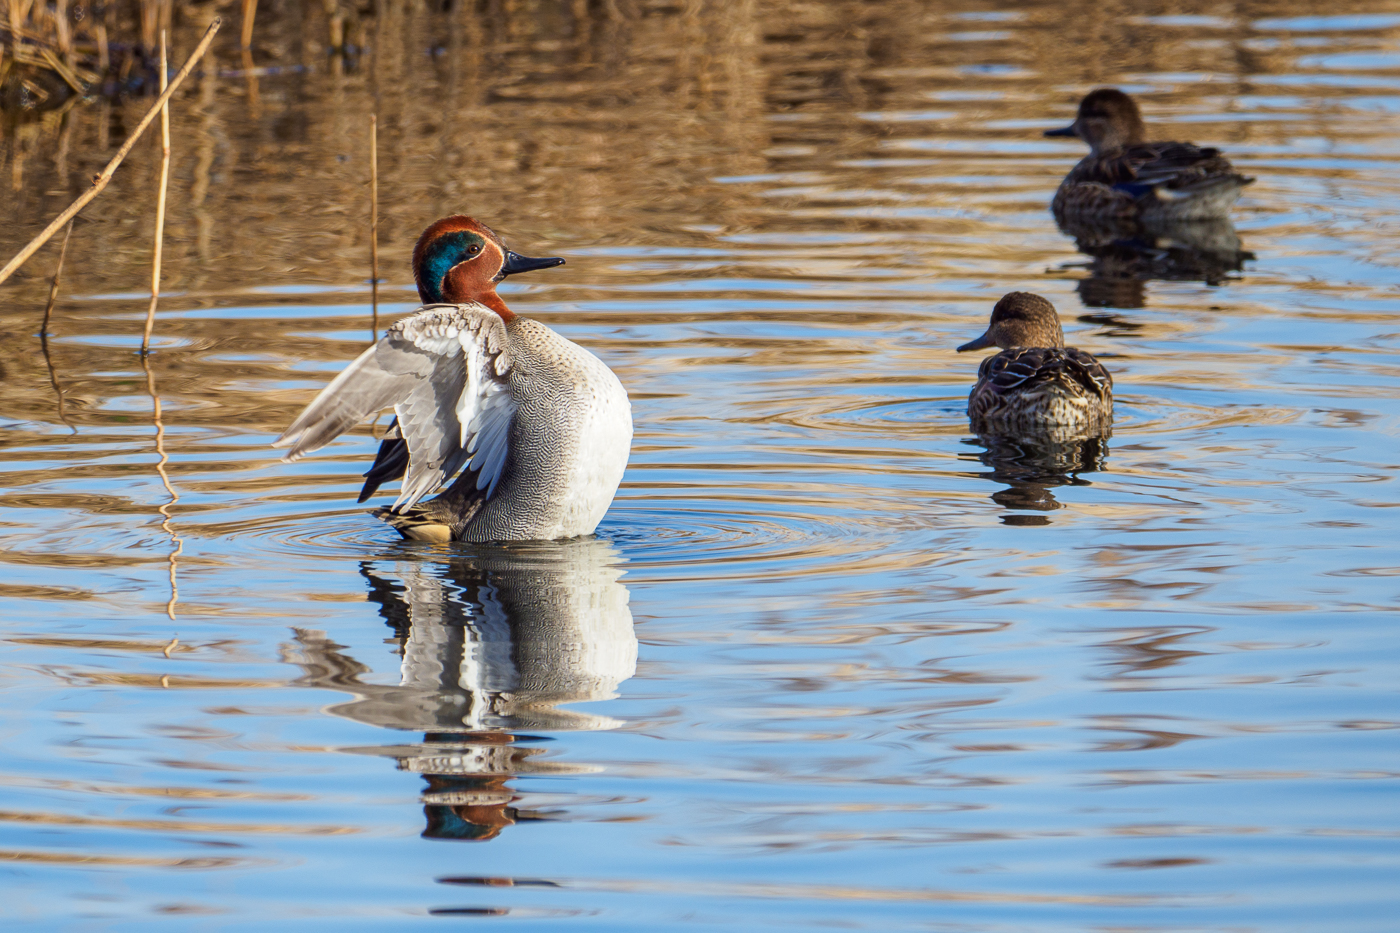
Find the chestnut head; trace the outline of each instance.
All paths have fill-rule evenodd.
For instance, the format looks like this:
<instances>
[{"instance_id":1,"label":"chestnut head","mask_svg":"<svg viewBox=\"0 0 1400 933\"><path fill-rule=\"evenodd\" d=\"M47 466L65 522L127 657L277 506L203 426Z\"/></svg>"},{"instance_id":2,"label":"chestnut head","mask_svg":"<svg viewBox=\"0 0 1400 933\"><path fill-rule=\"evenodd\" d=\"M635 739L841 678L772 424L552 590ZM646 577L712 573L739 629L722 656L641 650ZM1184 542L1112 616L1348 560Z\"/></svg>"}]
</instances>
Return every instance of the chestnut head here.
<instances>
[{"instance_id":1,"label":"chestnut head","mask_svg":"<svg viewBox=\"0 0 1400 933\"><path fill-rule=\"evenodd\" d=\"M453 215L441 219L429 226L419 238L413 253L413 269L420 297L424 303L482 303L500 312L504 305L495 293L496 284L510 275L561 265L566 261L561 258L528 258L509 250L499 236L487 226L465 215ZM510 311L501 315L509 321Z\"/></svg>"}]
</instances>

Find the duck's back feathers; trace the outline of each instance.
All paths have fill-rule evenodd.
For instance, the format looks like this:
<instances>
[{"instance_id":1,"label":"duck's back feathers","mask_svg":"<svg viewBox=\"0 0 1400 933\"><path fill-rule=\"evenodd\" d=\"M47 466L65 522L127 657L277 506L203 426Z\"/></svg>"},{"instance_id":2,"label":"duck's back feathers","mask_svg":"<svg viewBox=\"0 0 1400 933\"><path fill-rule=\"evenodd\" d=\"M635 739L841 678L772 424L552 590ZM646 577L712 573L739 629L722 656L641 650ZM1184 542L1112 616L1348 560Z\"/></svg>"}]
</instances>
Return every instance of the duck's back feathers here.
<instances>
[{"instance_id":1,"label":"duck's back feathers","mask_svg":"<svg viewBox=\"0 0 1400 933\"><path fill-rule=\"evenodd\" d=\"M1181 219L1223 216L1244 187L1255 180L1235 172L1230 162L1216 148L1200 147L1188 142L1140 142L1085 157L1070 172L1057 190L1052 207L1056 215L1093 214L1104 216L1136 216Z\"/></svg>"},{"instance_id":2,"label":"duck's back feathers","mask_svg":"<svg viewBox=\"0 0 1400 933\"><path fill-rule=\"evenodd\" d=\"M1188 142L1144 142L1127 145L1100 155L1087 157L1076 166L1070 177L1101 182L1113 186L1128 184L1163 184L1170 188L1184 187L1194 180L1233 174L1233 167L1217 148L1200 147Z\"/></svg>"},{"instance_id":3,"label":"duck's back feathers","mask_svg":"<svg viewBox=\"0 0 1400 933\"><path fill-rule=\"evenodd\" d=\"M1005 350L984 360L979 367L978 380L969 399L968 414L974 425L1059 424L1108 424L1112 418L1112 377L1095 357L1076 348L1033 348L1018 347Z\"/></svg>"}]
</instances>

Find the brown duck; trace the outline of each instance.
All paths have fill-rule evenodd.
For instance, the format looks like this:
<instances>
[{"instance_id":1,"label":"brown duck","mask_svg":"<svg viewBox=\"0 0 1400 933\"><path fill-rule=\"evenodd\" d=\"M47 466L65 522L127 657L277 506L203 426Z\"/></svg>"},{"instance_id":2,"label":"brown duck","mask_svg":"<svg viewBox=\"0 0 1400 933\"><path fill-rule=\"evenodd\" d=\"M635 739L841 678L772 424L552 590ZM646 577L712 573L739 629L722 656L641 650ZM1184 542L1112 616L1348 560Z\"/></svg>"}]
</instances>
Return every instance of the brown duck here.
<instances>
[{"instance_id":1,"label":"brown duck","mask_svg":"<svg viewBox=\"0 0 1400 933\"><path fill-rule=\"evenodd\" d=\"M980 433L1001 433L1071 426L1100 434L1111 426L1113 410L1112 377L1093 355L1075 348L1067 348L1055 308L1045 297L1014 291L1002 297L992 311L990 324L985 334L957 348L958 353L996 346L1003 351L984 360L978 370L978 379L969 398L968 413L974 430Z\"/></svg>"},{"instance_id":2,"label":"brown duck","mask_svg":"<svg viewBox=\"0 0 1400 933\"><path fill-rule=\"evenodd\" d=\"M1057 189L1051 207L1056 217L1140 218L1146 220L1198 220L1224 217L1245 186L1255 181L1236 172L1219 150L1176 141L1149 142L1138 106L1129 95L1116 89L1106 88L1093 91L1081 101L1076 119L1070 126L1045 132L1045 137L1078 137L1090 145L1091 153L1074 166Z\"/></svg>"}]
</instances>

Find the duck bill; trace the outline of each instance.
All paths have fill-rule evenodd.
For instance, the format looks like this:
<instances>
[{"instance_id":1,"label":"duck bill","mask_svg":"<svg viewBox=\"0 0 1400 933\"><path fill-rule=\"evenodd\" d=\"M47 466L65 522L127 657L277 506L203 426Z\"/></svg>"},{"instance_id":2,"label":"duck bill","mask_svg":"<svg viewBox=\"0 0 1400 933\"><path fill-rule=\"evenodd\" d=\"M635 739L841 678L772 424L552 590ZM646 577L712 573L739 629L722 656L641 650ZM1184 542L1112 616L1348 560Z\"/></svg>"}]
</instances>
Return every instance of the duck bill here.
<instances>
[{"instance_id":1,"label":"duck bill","mask_svg":"<svg viewBox=\"0 0 1400 933\"><path fill-rule=\"evenodd\" d=\"M983 349L995 346L994 339L993 341L990 328L987 332L971 341L956 348L958 352L964 352Z\"/></svg>"},{"instance_id":2,"label":"duck bill","mask_svg":"<svg viewBox=\"0 0 1400 933\"><path fill-rule=\"evenodd\" d=\"M1043 137L1077 137L1078 135L1075 124L1071 124L1065 127L1044 131Z\"/></svg>"},{"instance_id":3,"label":"duck bill","mask_svg":"<svg viewBox=\"0 0 1400 933\"><path fill-rule=\"evenodd\" d=\"M526 257L509 250L505 250L505 261L497 277L498 281L508 276L558 266L565 264L565 259L556 257L544 258L536 258Z\"/></svg>"}]
</instances>

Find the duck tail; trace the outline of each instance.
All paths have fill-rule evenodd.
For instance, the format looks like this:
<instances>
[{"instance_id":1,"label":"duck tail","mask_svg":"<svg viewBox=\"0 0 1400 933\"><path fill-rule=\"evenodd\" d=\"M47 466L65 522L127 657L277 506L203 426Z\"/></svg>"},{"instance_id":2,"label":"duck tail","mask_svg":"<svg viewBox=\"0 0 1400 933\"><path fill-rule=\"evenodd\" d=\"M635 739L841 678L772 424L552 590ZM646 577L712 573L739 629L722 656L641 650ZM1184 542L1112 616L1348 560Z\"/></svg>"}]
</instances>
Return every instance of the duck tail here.
<instances>
[{"instance_id":1,"label":"duck tail","mask_svg":"<svg viewBox=\"0 0 1400 933\"><path fill-rule=\"evenodd\" d=\"M449 543L452 539L452 528L435 518L429 516L421 509L411 509L402 514L394 512L391 508L382 507L370 510L371 514L395 528L405 539L435 543Z\"/></svg>"},{"instance_id":2,"label":"duck tail","mask_svg":"<svg viewBox=\"0 0 1400 933\"><path fill-rule=\"evenodd\" d=\"M1208 176L1174 188L1160 182L1125 182L1114 185L1113 190L1121 192L1136 200L1150 198L1167 204L1191 201L1214 201L1222 199L1232 200L1244 186L1251 184L1257 179L1236 174Z\"/></svg>"},{"instance_id":3,"label":"duck tail","mask_svg":"<svg viewBox=\"0 0 1400 933\"><path fill-rule=\"evenodd\" d=\"M1255 180L1235 174L1211 176L1178 188L1157 187L1154 192L1159 201L1208 200L1236 195L1241 188Z\"/></svg>"}]
</instances>

